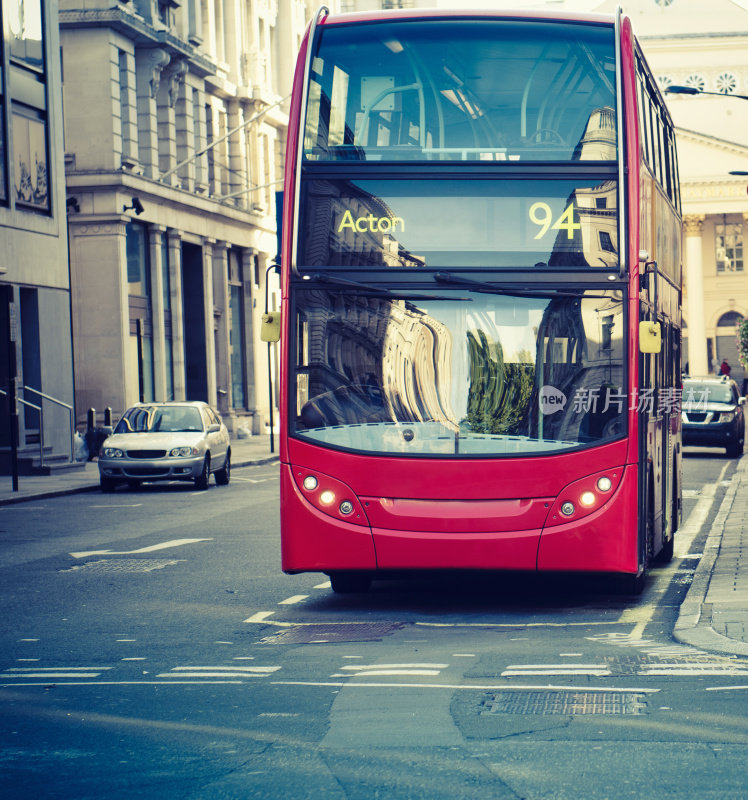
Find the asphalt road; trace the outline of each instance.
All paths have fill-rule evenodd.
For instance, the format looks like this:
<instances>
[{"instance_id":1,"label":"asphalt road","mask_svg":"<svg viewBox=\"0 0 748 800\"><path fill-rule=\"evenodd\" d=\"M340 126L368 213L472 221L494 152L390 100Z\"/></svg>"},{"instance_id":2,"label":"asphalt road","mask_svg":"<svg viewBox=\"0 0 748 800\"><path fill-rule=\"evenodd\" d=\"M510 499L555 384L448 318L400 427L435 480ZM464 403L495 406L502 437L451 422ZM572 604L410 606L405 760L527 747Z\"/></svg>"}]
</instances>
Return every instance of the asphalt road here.
<instances>
[{"instance_id":1,"label":"asphalt road","mask_svg":"<svg viewBox=\"0 0 748 800\"><path fill-rule=\"evenodd\" d=\"M322 574L284 576L279 569L277 466L236 469L230 486L197 493L185 484L79 495L2 507L0 514L0 796L6 799L159 798L165 800L273 798L502 798L544 800L743 797L748 751L748 660L705 653L673 641L670 634L711 521L736 463L719 454L691 450L684 465L684 525L672 564L653 570L641 597L614 595L601 580L515 576L438 576L376 583L371 594L334 596Z\"/></svg>"}]
</instances>

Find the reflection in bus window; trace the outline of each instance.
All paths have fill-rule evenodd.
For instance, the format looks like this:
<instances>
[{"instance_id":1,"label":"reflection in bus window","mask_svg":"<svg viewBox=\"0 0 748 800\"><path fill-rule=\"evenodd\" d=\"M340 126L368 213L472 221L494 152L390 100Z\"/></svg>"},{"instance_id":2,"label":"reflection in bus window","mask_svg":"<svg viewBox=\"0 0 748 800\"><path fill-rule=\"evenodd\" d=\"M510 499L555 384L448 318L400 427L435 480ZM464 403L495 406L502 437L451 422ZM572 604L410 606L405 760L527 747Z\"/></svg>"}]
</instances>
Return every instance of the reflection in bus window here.
<instances>
[{"instance_id":1,"label":"reflection in bus window","mask_svg":"<svg viewBox=\"0 0 748 800\"><path fill-rule=\"evenodd\" d=\"M542 24L513 20L468 19L459 21L401 22L322 28L311 70L304 147L307 160L414 160L553 161L587 160L608 161L616 159L615 62L613 30L608 27L552 22Z\"/></svg>"},{"instance_id":2,"label":"reflection in bus window","mask_svg":"<svg viewBox=\"0 0 748 800\"><path fill-rule=\"evenodd\" d=\"M419 455L464 455L539 454L598 443L624 435L626 405L623 386L624 320L621 292L598 290L533 298L472 293L466 303L464 291L442 291L432 299L400 299L352 295L344 290L314 289L298 291L296 326L297 348L295 413L291 433L304 439L351 450Z\"/></svg>"}]
</instances>

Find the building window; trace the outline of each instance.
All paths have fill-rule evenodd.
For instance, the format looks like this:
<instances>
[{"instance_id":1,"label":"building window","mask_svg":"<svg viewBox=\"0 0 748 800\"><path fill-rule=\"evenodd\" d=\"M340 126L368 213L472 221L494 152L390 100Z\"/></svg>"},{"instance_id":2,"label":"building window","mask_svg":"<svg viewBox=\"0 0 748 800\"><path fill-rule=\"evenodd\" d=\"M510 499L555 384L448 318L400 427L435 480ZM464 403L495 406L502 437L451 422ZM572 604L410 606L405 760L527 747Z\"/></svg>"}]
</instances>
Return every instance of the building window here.
<instances>
[{"instance_id":1,"label":"building window","mask_svg":"<svg viewBox=\"0 0 748 800\"><path fill-rule=\"evenodd\" d=\"M12 124L15 170L15 192L17 205L47 210L49 206L46 121L34 110L13 102Z\"/></svg>"},{"instance_id":2,"label":"building window","mask_svg":"<svg viewBox=\"0 0 748 800\"><path fill-rule=\"evenodd\" d=\"M145 225L132 222L127 224L126 231L126 249L127 261L128 295L150 298L150 285L147 252L147 229Z\"/></svg>"},{"instance_id":3,"label":"building window","mask_svg":"<svg viewBox=\"0 0 748 800\"><path fill-rule=\"evenodd\" d=\"M742 224L721 222L715 225L716 266L718 274L743 271L743 235Z\"/></svg>"},{"instance_id":4,"label":"building window","mask_svg":"<svg viewBox=\"0 0 748 800\"><path fill-rule=\"evenodd\" d=\"M38 0L8 0L4 5L7 9L5 20L8 26L5 39L8 43L11 94L9 111L11 116L10 130L13 142L13 174L16 205L34 210L48 211L50 205L48 179L48 133L42 2ZM0 145L3 163L5 158L5 147L3 141ZM4 162L0 184L5 187ZM3 187L3 199L7 198L7 190Z\"/></svg>"},{"instance_id":5,"label":"building window","mask_svg":"<svg viewBox=\"0 0 748 800\"><path fill-rule=\"evenodd\" d=\"M605 231L600 231L599 234L600 246L601 250L612 253L616 253L616 249L613 243L610 233Z\"/></svg>"}]
</instances>

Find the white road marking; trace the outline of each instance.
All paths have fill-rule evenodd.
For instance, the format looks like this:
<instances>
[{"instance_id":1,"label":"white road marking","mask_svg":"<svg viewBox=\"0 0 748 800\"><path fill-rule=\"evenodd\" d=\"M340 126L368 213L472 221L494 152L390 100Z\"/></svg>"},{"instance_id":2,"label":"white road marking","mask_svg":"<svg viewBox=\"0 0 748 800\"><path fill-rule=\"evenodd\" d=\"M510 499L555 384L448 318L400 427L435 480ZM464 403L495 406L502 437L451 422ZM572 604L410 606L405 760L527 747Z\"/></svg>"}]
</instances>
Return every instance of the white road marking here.
<instances>
[{"instance_id":1,"label":"white road marking","mask_svg":"<svg viewBox=\"0 0 748 800\"><path fill-rule=\"evenodd\" d=\"M161 686L184 685L201 685L226 684L241 685L244 681L232 679L225 680L208 680L204 681L194 680L182 680L158 681L154 680L126 681L67 681L59 686L115 686L138 685L157 685ZM11 683L0 683L0 687L14 687L47 686L48 682L40 682L26 683L15 682Z\"/></svg>"},{"instance_id":2,"label":"white road marking","mask_svg":"<svg viewBox=\"0 0 748 800\"><path fill-rule=\"evenodd\" d=\"M504 684L444 684L406 683L340 682L326 681L271 681L271 685L353 688L383 688L387 689L398 688L440 689L453 691L457 690L476 691L515 691L519 690L536 691L579 691L604 693L617 692L653 694L662 690L649 688L581 686L577 685L553 685L549 684L539 685Z\"/></svg>"},{"instance_id":3,"label":"white road marking","mask_svg":"<svg viewBox=\"0 0 748 800\"><path fill-rule=\"evenodd\" d=\"M74 558L80 558L97 555L128 555L146 553L194 543L213 541L212 537L202 539L177 539L129 551L116 551L106 550L88 551L69 553Z\"/></svg>"},{"instance_id":4,"label":"white road marking","mask_svg":"<svg viewBox=\"0 0 748 800\"><path fill-rule=\"evenodd\" d=\"M365 670L357 674L356 677L361 676L375 677L386 676L403 676L407 675L420 676L436 676L440 674L440 670L416 669L377 669L373 670ZM355 677L345 673L336 673L329 676L333 678L338 677Z\"/></svg>"},{"instance_id":5,"label":"white road marking","mask_svg":"<svg viewBox=\"0 0 748 800\"><path fill-rule=\"evenodd\" d=\"M314 586L313 588L322 590L327 589L331 589L331 583L329 580L327 581Z\"/></svg>"},{"instance_id":6,"label":"white road marking","mask_svg":"<svg viewBox=\"0 0 748 800\"><path fill-rule=\"evenodd\" d=\"M273 611L264 611L262 612L257 612L250 617L244 620L245 623L264 623L267 619L276 613ZM292 626L294 623L280 623L273 621L271 624L286 626Z\"/></svg>"},{"instance_id":7,"label":"white road marking","mask_svg":"<svg viewBox=\"0 0 748 800\"><path fill-rule=\"evenodd\" d=\"M130 504L118 504L106 505L102 504L96 505L90 505L89 508L96 509L127 508L131 508L140 507L144 504L140 503L132 503Z\"/></svg>"},{"instance_id":8,"label":"white road marking","mask_svg":"<svg viewBox=\"0 0 748 800\"><path fill-rule=\"evenodd\" d=\"M228 678L267 677L282 668L278 666L179 666L173 668L170 672L157 674L157 678Z\"/></svg>"},{"instance_id":9,"label":"white road marking","mask_svg":"<svg viewBox=\"0 0 748 800\"><path fill-rule=\"evenodd\" d=\"M742 686L715 687L706 687L704 691L729 691L744 690L748 690L748 685Z\"/></svg>"},{"instance_id":10,"label":"white road marking","mask_svg":"<svg viewBox=\"0 0 748 800\"><path fill-rule=\"evenodd\" d=\"M598 677L609 676L611 673L608 665L585 665L579 664L551 665L553 664L539 665L510 665L501 673L501 677L517 677L533 675L541 675L545 676L560 675L572 676L575 675L585 675Z\"/></svg>"},{"instance_id":11,"label":"white road marking","mask_svg":"<svg viewBox=\"0 0 748 800\"><path fill-rule=\"evenodd\" d=\"M12 668L7 670L2 673L5 678L11 678L28 679L35 678L39 679L86 678L95 678L100 676L102 672L111 669L108 667L44 667L22 668Z\"/></svg>"},{"instance_id":12,"label":"white road marking","mask_svg":"<svg viewBox=\"0 0 748 800\"><path fill-rule=\"evenodd\" d=\"M293 605L302 602L310 596L306 595L294 595L284 600L279 602L278 605Z\"/></svg>"},{"instance_id":13,"label":"white road marking","mask_svg":"<svg viewBox=\"0 0 748 800\"><path fill-rule=\"evenodd\" d=\"M404 663L400 664L385 664L363 665L344 665L341 669L352 671L387 669L397 668L398 669L436 669L438 670L447 668L449 664L415 663Z\"/></svg>"}]
</instances>

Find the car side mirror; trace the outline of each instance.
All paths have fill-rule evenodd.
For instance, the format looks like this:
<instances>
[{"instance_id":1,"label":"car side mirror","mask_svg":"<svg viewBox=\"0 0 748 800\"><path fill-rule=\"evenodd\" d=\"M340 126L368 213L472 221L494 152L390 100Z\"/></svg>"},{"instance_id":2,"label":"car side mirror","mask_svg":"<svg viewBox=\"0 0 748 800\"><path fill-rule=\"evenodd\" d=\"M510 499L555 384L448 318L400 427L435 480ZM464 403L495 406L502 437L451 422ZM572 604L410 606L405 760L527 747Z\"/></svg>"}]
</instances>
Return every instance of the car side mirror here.
<instances>
[{"instance_id":1,"label":"car side mirror","mask_svg":"<svg viewBox=\"0 0 748 800\"><path fill-rule=\"evenodd\" d=\"M207 433L212 433L219 432L220 430L220 425L216 423L212 423L214 424L209 425L207 429Z\"/></svg>"},{"instance_id":2,"label":"car side mirror","mask_svg":"<svg viewBox=\"0 0 748 800\"><path fill-rule=\"evenodd\" d=\"M740 398L739 396L739 405L745 405L746 403L747 398L745 396L741 396Z\"/></svg>"}]
</instances>

